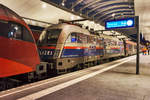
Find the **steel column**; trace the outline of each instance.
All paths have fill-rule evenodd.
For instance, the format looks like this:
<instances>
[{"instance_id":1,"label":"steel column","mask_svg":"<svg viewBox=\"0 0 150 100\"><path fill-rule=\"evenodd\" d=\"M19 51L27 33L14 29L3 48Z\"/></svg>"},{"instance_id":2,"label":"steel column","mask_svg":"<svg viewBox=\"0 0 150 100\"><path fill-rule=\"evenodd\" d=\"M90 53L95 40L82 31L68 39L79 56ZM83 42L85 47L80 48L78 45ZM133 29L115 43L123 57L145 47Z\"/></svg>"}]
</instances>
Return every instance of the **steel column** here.
<instances>
[{"instance_id":1,"label":"steel column","mask_svg":"<svg viewBox=\"0 0 150 100\"><path fill-rule=\"evenodd\" d=\"M136 59L136 74L139 75L140 74L139 71L139 63L140 59L139 52L140 43L140 39L139 26L139 16L135 16L136 27L137 31L137 52L136 56L137 54Z\"/></svg>"}]
</instances>

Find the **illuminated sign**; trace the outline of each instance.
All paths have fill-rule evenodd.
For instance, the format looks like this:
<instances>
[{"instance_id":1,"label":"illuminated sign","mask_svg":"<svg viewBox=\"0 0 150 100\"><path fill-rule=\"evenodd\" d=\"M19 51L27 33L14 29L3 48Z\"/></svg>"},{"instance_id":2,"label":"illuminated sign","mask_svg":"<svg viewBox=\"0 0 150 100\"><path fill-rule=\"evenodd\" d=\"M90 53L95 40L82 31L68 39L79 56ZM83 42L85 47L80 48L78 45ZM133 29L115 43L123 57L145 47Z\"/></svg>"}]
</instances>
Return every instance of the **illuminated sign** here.
<instances>
[{"instance_id":1,"label":"illuminated sign","mask_svg":"<svg viewBox=\"0 0 150 100\"><path fill-rule=\"evenodd\" d=\"M110 21L106 21L105 24L105 28L108 29L112 29L125 28L129 28L134 27L135 23L134 18L128 18L126 19L114 20Z\"/></svg>"}]
</instances>

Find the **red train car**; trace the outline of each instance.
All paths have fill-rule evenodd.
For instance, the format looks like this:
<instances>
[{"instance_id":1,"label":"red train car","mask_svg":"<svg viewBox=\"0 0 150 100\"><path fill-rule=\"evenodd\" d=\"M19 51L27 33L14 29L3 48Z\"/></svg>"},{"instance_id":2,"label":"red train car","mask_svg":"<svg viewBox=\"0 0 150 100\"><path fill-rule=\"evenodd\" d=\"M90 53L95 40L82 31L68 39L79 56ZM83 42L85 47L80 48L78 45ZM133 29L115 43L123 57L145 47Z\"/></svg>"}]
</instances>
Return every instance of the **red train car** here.
<instances>
[{"instance_id":1,"label":"red train car","mask_svg":"<svg viewBox=\"0 0 150 100\"><path fill-rule=\"evenodd\" d=\"M8 77L10 76L27 73L30 72L35 71L37 65L40 64L40 61L36 46L35 41L32 35L31 31L27 25L22 19L21 17L14 12L8 8L0 4L0 78Z\"/></svg>"}]
</instances>

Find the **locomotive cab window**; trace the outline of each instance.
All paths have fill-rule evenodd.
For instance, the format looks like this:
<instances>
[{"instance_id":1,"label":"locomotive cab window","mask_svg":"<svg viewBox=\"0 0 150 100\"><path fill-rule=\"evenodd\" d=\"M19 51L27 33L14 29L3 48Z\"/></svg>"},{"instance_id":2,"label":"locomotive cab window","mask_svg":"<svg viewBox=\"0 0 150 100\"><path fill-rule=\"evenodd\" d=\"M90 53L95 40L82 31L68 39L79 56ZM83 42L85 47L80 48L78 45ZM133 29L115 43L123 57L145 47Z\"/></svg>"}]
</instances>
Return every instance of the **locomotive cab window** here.
<instances>
[{"instance_id":1,"label":"locomotive cab window","mask_svg":"<svg viewBox=\"0 0 150 100\"><path fill-rule=\"evenodd\" d=\"M50 29L48 30L47 31L47 43L56 44L59 36L61 32L61 29Z\"/></svg>"}]
</instances>

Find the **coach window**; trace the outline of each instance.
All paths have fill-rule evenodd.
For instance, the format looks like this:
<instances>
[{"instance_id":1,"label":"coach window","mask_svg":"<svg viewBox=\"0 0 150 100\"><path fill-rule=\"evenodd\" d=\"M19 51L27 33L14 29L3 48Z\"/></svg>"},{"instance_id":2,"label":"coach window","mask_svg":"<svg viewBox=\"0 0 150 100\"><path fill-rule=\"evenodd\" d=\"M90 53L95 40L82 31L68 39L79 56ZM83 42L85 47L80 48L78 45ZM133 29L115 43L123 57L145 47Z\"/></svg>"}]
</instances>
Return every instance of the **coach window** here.
<instances>
[{"instance_id":1,"label":"coach window","mask_svg":"<svg viewBox=\"0 0 150 100\"><path fill-rule=\"evenodd\" d=\"M101 45L102 43L100 42L102 42L101 38L97 38L97 43L95 43Z\"/></svg>"},{"instance_id":2,"label":"coach window","mask_svg":"<svg viewBox=\"0 0 150 100\"><path fill-rule=\"evenodd\" d=\"M8 22L4 21L1 21L0 19L0 29L1 27L0 32L0 36L8 37L8 32L9 26Z\"/></svg>"},{"instance_id":3,"label":"coach window","mask_svg":"<svg viewBox=\"0 0 150 100\"><path fill-rule=\"evenodd\" d=\"M132 45L129 44L129 49L131 50L132 49Z\"/></svg>"},{"instance_id":4,"label":"coach window","mask_svg":"<svg viewBox=\"0 0 150 100\"><path fill-rule=\"evenodd\" d=\"M77 36L77 43L82 43L82 39L83 41L82 37L83 39L82 33L78 33Z\"/></svg>"},{"instance_id":5,"label":"coach window","mask_svg":"<svg viewBox=\"0 0 150 100\"><path fill-rule=\"evenodd\" d=\"M21 26L17 24L11 23L10 26L10 30L8 34L8 37L11 38L18 39L22 39L22 31Z\"/></svg>"},{"instance_id":6,"label":"coach window","mask_svg":"<svg viewBox=\"0 0 150 100\"><path fill-rule=\"evenodd\" d=\"M94 44L97 44L97 40L98 41L96 36L95 38L94 36Z\"/></svg>"},{"instance_id":7,"label":"coach window","mask_svg":"<svg viewBox=\"0 0 150 100\"><path fill-rule=\"evenodd\" d=\"M95 37L91 36L91 41L92 45L94 42L94 38Z\"/></svg>"},{"instance_id":8,"label":"coach window","mask_svg":"<svg viewBox=\"0 0 150 100\"><path fill-rule=\"evenodd\" d=\"M24 26L23 29L23 40L25 41L32 42L33 44L34 41L31 34L30 33Z\"/></svg>"},{"instance_id":9,"label":"coach window","mask_svg":"<svg viewBox=\"0 0 150 100\"><path fill-rule=\"evenodd\" d=\"M93 39L92 36L89 36L88 43L93 43Z\"/></svg>"},{"instance_id":10,"label":"coach window","mask_svg":"<svg viewBox=\"0 0 150 100\"><path fill-rule=\"evenodd\" d=\"M88 43L88 36L84 35L83 36L83 43Z\"/></svg>"},{"instance_id":11,"label":"coach window","mask_svg":"<svg viewBox=\"0 0 150 100\"><path fill-rule=\"evenodd\" d=\"M87 43L90 43L90 36L87 35Z\"/></svg>"},{"instance_id":12,"label":"coach window","mask_svg":"<svg viewBox=\"0 0 150 100\"><path fill-rule=\"evenodd\" d=\"M114 42L114 46L117 46L117 42L115 40Z\"/></svg>"},{"instance_id":13,"label":"coach window","mask_svg":"<svg viewBox=\"0 0 150 100\"><path fill-rule=\"evenodd\" d=\"M134 48L135 49L138 47L135 45Z\"/></svg>"}]
</instances>

